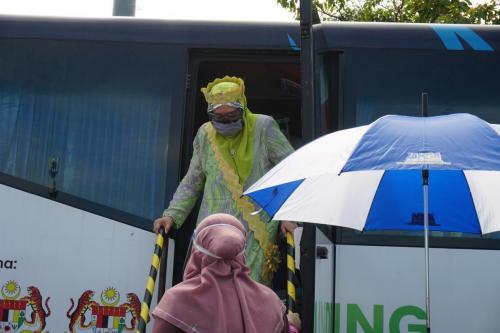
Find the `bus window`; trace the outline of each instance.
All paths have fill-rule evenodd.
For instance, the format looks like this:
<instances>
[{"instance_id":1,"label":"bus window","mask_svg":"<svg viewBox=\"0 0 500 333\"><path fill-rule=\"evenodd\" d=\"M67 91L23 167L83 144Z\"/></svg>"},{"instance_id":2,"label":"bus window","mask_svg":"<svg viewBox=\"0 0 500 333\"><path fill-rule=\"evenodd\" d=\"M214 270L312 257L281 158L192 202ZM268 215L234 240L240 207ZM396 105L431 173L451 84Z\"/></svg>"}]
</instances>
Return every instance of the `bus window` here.
<instances>
[{"instance_id":1,"label":"bus window","mask_svg":"<svg viewBox=\"0 0 500 333\"><path fill-rule=\"evenodd\" d=\"M319 75L316 81L316 109L319 110L319 117L318 121L319 125L319 134L323 135L339 129L339 123L341 114L339 114L339 110L342 106L340 85L341 79L341 65L342 53L328 53L318 56L317 61L318 73Z\"/></svg>"},{"instance_id":2,"label":"bus window","mask_svg":"<svg viewBox=\"0 0 500 333\"><path fill-rule=\"evenodd\" d=\"M186 61L169 47L158 45L103 42L5 39L0 45L0 166L0 172L43 185L49 185L48 160L54 157L58 162L58 173L56 177L58 190L99 204L150 219L157 216L163 210L166 178L171 112L174 102L183 98L173 98L184 78L181 61Z\"/></svg>"},{"instance_id":3,"label":"bus window","mask_svg":"<svg viewBox=\"0 0 500 333\"><path fill-rule=\"evenodd\" d=\"M437 115L464 112L474 114L491 123L500 123L500 84L496 76L491 73L500 73L500 63L496 52L474 52L468 51L458 52L399 50L384 50L374 50L350 51L346 58L345 107L345 114L355 115L352 122L345 125L349 127L368 124L384 114L400 114L417 116L421 114L420 104L422 91L429 93L429 115Z\"/></svg>"}]
</instances>

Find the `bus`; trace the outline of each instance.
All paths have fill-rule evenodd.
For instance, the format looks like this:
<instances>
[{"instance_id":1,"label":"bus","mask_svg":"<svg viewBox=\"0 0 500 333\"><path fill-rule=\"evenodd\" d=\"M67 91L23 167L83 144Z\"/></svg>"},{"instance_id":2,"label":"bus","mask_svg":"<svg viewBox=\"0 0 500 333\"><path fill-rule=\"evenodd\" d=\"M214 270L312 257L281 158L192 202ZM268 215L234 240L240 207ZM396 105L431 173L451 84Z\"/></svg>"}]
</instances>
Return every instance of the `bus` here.
<instances>
[{"instance_id":1,"label":"bus","mask_svg":"<svg viewBox=\"0 0 500 333\"><path fill-rule=\"evenodd\" d=\"M152 20L132 18L59 18L0 16L0 285L0 332L114 332L135 330L154 243L152 221L162 213L187 169L197 128L208 119L201 89L215 77L230 75L244 78L250 110L273 116L294 147L298 148L310 139L337 130L368 124L384 114L420 115L420 93L429 93L429 115L470 112L489 122L500 123L500 27L488 26L371 23L320 23L313 27L315 108L301 109L300 23L254 23ZM305 332L391 332L425 332L425 319L422 238L417 233L360 233L346 229L315 225L313 238L303 238L297 261L314 269L300 269L299 305ZM496 314L500 301L500 268L500 240L494 235L489 238L447 233L431 234L431 260L432 328L437 332L495 332L500 328L500 319ZM184 262L195 221L196 212L170 238L157 287L160 292L181 280Z\"/></svg>"}]
</instances>

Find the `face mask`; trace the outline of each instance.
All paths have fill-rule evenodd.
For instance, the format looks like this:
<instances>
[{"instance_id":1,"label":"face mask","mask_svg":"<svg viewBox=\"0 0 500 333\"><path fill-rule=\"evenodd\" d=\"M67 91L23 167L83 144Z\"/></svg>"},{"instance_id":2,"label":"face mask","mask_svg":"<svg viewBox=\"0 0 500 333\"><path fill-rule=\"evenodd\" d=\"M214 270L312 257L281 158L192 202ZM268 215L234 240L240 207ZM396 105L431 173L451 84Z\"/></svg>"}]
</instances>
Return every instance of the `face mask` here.
<instances>
[{"instance_id":1,"label":"face mask","mask_svg":"<svg viewBox=\"0 0 500 333\"><path fill-rule=\"evenodd\" d=\"M212 124L217 132L222 135L225 136L232 136L237 134L242 130L243 126L243 124L242 119L240 119L236 121L231 123L221 123L216 121L212 121Z\"/></svg>"}]
</instances>

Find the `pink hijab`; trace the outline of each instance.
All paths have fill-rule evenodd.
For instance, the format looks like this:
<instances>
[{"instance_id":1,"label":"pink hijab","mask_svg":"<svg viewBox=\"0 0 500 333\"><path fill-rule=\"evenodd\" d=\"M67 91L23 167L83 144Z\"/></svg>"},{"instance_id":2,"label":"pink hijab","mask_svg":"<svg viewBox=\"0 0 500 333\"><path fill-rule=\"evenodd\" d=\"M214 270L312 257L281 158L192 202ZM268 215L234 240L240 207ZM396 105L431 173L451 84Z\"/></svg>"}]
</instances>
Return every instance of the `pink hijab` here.
<instances>
[{"instance_id":1,"label":"pink hijab","mask_svg":"<svg viewBox=\"0 0 500 333\"><path fill-rule=\"evenodd\" d=\"M246 265L244 255L246 239L246 233L242 224L233 216L226 214L214 214L204 219L196 228L191 255L184 273L184 281L167 291L153 312L153 316L160 318L189 333L279 333L284 329L284 318L285 306L272 290L252 280L249 275L249 269Z\"/></svg>"}]
</instances>

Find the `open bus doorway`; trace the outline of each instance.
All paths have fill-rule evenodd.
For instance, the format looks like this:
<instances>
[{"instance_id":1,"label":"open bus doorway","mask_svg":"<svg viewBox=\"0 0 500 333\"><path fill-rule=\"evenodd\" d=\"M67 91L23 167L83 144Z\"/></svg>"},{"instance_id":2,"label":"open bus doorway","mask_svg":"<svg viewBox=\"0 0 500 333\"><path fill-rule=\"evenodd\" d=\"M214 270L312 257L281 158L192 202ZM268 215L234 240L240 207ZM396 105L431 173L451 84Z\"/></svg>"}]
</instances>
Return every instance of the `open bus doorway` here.
<instances>
[{"instance_id":1,"label":"open bus doorway","mask_svg":"<svg viewBox=\"0 0 500 333\"><path fill-rule=\"evenodd\" d=\"M208 120L206 102L200 89L216 78L227 76L234 76L241 77L245 82L245 92L249 108L254 113L270 115L277 121L281 129L292 145L296 148L302 144L301 116L300 111L300 69L298 56L288 54L280 55L272 54L240 55L211 55L194 53L191 59L189 75L187 83L188 87L183 142L183 158L181 168L181 177L186 173L192 154L192 143L199 127ZM176 248L174 270L174 284L182 280L184 264L192 233L194 229L199 208L200 200L182 227L176 231ZM276 274L274 284L280 286L281 292L285 292L285 268L282 260L280 271Z\"/></svg>"},{"instance_id":2,"label":"open bus doorway","mask_svg":"<svg viewBox=\"0 0 500 333\"><path fill-rule=\"evenodd\" d=\"M193 138L198 127L208 120L206 112L206 103L200 89L205 86L215 78L227 75L241 77L245 82L246 93L249 109L254 113L270 115L276 120L292 145L296 147L301 139L300 104L300 67L297 63L244 62L207 61L200 64L195 90L196 94L195 120Z\"/></svg>"}]
</instances>

